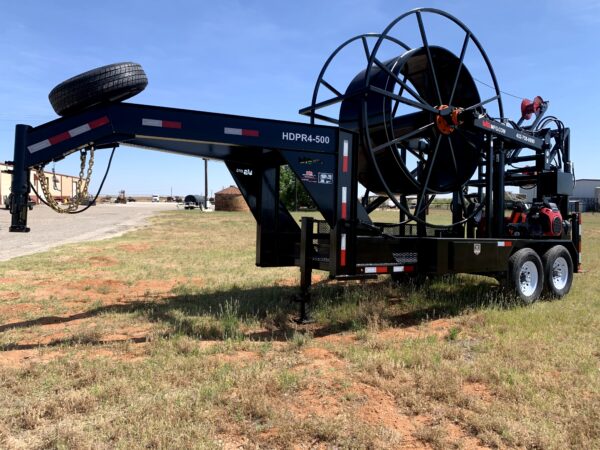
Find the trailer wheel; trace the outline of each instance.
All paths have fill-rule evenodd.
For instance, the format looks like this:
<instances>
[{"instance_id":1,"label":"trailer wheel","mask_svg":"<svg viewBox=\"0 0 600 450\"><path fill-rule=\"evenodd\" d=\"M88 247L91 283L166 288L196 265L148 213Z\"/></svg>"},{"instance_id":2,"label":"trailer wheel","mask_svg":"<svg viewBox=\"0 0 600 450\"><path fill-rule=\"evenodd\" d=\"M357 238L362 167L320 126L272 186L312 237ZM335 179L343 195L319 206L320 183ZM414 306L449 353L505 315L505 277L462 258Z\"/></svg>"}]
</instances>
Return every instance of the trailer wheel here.
<instances>
[{"instance_id":1,"label":"trailer wheel","mask_svg":"<svg viewBox=\"0 0 600 450\"><path fill-rule=\"evenodd\" d=\"M562 244L549 249L542 258L546 282L545 289L547 294L552 297L561 298L569 292L573 281L573 264L571 256L567 249Z\"/></svg>"},{"instance_id":2,"label":"trailer wheel","mask_svg":"<svg viewBox=\"0 0 600 450\"><path fill-rule=\"evenodd\" d=\"M524 303L531 304L539 298L544 286L544 274L542 262L540 258L535 251L529 248L523 248L511 256L509 260L509 280L510 288Z\"/></svg>"},{"instance_id":3,"label":"trailer wheel","mask_svg":"<svg viewBox=\"0 0 600 450\"><path fill-rule=\"evenodd\" d=\"M132 62L126 62L107 65L91 70L71 78L59 84L50 92L49 97L50 102L57 114L62 116L72 114L97 105L121 101L131 97L143 91L148 82L146 75L140 65Z\"/></svg>"}]
</instances>

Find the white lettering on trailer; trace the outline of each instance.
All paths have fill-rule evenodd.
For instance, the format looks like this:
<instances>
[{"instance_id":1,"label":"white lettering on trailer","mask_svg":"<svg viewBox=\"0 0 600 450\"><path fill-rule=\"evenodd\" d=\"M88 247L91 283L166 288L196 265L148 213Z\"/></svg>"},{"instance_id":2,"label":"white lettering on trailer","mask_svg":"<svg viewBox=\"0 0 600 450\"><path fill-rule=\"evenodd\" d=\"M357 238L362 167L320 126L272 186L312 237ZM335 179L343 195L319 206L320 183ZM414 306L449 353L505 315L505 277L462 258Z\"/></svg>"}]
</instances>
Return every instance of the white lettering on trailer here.
<instances>
[{"instance_id":1,"label":"white lettering on trailer","mask_svg":"<svg viewBox=\"0 0 600 450\"><path fill-rule=\"evenodd\" d=\"M506 134L506 129L505 129L502 127L498 126L494 124L491 124L491 129L501 134Z\"/></svg>"},{"instance_id":2,"label":"white lettering on trailer","mask_svg":"<svg viewBox=\"0 0 600 450\"><path fill-rule=\"evenodd\" d=\"M531 144L534 144L536 140L531 137L524 135L520 133L516 133L516 136L517 138L522 140Z\"/></svg>"},{"instance_id":3,"label":"white lettering on trailer","mask_svg":"<svg viewBox=\"0 0 600 450\"><path fill-rule=\"evenodd\" d=\"M325 145L330 143L330 136L317 135L295 132L282 132L282 140L286 141L299 142L304 142L320 144L325 144Z\"/></svg>"}]
</instances>

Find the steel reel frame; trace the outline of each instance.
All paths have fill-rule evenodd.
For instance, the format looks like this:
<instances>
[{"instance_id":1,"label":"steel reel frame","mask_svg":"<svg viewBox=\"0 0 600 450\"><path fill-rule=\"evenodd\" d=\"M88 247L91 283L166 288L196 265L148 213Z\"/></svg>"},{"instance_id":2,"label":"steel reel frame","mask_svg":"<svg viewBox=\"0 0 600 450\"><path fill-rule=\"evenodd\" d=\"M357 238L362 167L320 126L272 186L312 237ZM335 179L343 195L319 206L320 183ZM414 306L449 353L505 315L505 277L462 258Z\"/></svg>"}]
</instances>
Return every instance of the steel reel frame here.
<instances>
[{"instance_id":1,"label":"steel reel frame","mask_svg":"<svg viewBox=\"0 0 600 450\"><path fill-rule=\"evenodd\" d=\"M453 87L447 104L451 107L469 43L472 41L484 62L492 80L495 95L473 105L465 106L464 111L473 110L496 100L500 116L504 116L501 93L494 70L488 57L477 38L467 26L455 17L441 10L433 8L418 8L407 12L398 17L387 26L382 33L370 33L354 36L343 43L333 51L321 69L313 91L311 106L300 110L301 114L310 116L310 121L313 125L317 119L338 125L339 120L317 113L318 110L341 102L349 97L325 80L325 75L331 63L342 50L357 40L361 40L367 61L367 65L363 90L350 95L355 96L375 92L394 100L395 104L387 121L392 121L400 103L437 115L441 111L430 105L403 80L388 69L377 57L377 53L384 42L388 41L396 44L405 52L412 50L406 43L390 34L399 23L408 17L415 16L433 80L440 105L443 105L434 66L432 62L430 47L422 17L423 13L435 14L449 20L464 31L465 35L459 58L459 67L454 79ZM438 148L444 135L440 133L431 156L421 160L428 173L424 183L420 184L399 157L398 152L406 152L406 148L397 146L403 141L417 137L427 129L435 126L435 118L431 123L398 137L393 135L393 127L385 126L386 137L392 132L391 139L386 143L375 146L371 139L367 103L363 100L362 109L362 129L361 136L370 162L387 196L408 219L401 223L413 221L434 228L448 229L465 223L481 211L484 206L482 199L476 208L467 214L465 191L468 187L471 180L467 181L454 191L438 191L431 189L428 185ZM392 153L400 170L419 192L416 206L412 212L401 203L386 181L375 157L375 152L393 145ZM465 217L459 221L444 225L431 224L419 217L430 202L427 198L438 193L457 193ZM399 84L401 88L399 94L374 87L369 83L374 71L380 69L385 71L395 84ZM333 93L334 97L324 101L316 102L322 85ZM369 50L367 39L377 39L374 46ZM448 139L451 149L456 171L456 160L450 139ZM406 90L415 100L401 96ZM460 133L466 133L457 126L456 131ZM481 151L481 158L484 163L485 155Z\"/></svg>"},{"instance_id":2,"label":"steel reel frame","mask_svg":"<svg viewBox=\"0 0 600 450\"><path fill-rule=\"evenodd\" d=\"M407 12L391 22L381 34L371 53L365 76L365 90L371 90L370 80L374 66L385 70L404 88L409 87L391 72L387 71L385 65L378 60L376 55L384 40L398 23L410 16L415 15L418 23L420 33L427 56L438 99L440 105L444 104L442 100L426 34L422 18L422 13L436 14L453 22L466 33L459 59L459 69L456 75L450 98L447 104L451 107L469 41L473 41L485 63L492 79L496 95L473 105L467 106L464 110L473 110L493 101L497 101L500 117L504 116L500 89L492 66L487 55L478 40L468 27L456 18L444 11L432 8L419 8ZM383 176L380 168L374 155L375 149L370 138L367 105L363 102L362 116L363 124L363 130L362 137L369 151L367 153L385 191L394 204L412 220L436 228L448 228L465 223L477 214L483 207L483 202L470 214L462 220L443 226L430 224L416 215L421 213L423 199L432 191L428 191L428 184L439 145L444 135L440 133L432 156L425 164L429 166L425 183L421 187L414 215L407 211L391 190ZM438 115L440 111L425 102L420 103L409 100L399 95L378 89L375 91L382 95L387 95L398 103L403 103ZM387 145L394 145L398 142L417 136L423 131L423 126L421 128L405 135L392 139ZM458 191L464 214L466 212L463 188L469 184L467 180ZM400 162L399 167L414 180L406 171L406 166ZM433 126L436 122L432 122L428 126ZM392 113L390 120L394 118ZM398 152L394 151L395 157ZM431 159L432 163L427 164ZM449 139L451 149L452 144Z\"/></svg>"}]
</instances>

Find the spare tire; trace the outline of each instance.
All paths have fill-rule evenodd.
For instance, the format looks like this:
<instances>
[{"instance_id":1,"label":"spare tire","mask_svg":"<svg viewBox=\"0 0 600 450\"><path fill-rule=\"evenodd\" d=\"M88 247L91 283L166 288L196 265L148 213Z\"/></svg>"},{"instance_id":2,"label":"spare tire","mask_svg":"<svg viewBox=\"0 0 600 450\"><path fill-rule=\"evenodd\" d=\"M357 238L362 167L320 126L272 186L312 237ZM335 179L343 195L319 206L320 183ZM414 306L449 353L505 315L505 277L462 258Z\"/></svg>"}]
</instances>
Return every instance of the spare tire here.
<instances>
[{"instance_id":1,"label":"spare tire","mask_svg":"<svg viewBox=\"0 0 600 450\"><path fill-rule=\"evenodd\" d=\"M57 114L62 116L76 113L88 108L98 105L121 101L136 95L144 90L148 83L147 77L141 66L132 62L123 62L96 68L71 78L57 85L49 94L50 103Z\"/></svg>"}]
</instances>

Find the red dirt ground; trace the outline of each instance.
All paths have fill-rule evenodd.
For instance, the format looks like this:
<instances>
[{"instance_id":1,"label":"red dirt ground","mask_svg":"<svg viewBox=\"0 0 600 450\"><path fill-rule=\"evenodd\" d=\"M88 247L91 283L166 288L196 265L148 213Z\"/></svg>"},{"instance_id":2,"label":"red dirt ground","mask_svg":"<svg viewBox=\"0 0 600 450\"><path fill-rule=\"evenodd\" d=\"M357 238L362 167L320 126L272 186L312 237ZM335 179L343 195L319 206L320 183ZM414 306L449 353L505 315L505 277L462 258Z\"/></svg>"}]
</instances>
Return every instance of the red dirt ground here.
<instances>
[{"instance_id":1,"label":"red dirt ground","mask_svg":"<svg viewBox=\"0 0 600 450\"><path fill-rule=\"evenodd\" d=\"M2 350L1 367L23 367L33 363L44 363L64 356L64 352L51 346L57 342L67 342L77 337L72 330L94 330L102 318L96 315L88 316L91 301L100 302L102 306L130 304L139 301L147 301L148 296L167 298L172 288L181 283L202 285L202 278L187 279L145 280L129 285L123 281L92 276L92 271L87 271L89 277L78 282L60 283L50 279L33 280L35 289L31 294L34 299L51 298L65 299L60 305L68 310L57 316L44 317L41 305L34 303L0 305L0 331L13 329L23 333L21 339L14 343L17 348ZM432 448L417 439L418 429L432 424L432 417L410 415L399 408L393 396L379 388L353 380L350 364L321 346L336 343L356 343L356 336L352 333L342 333L313 338L309 347L299 349L300 362L293 370L302 375L303 385L287 408L294 417L302 419L312 416L330 418L344 415L372 427L385 427L407 450ZM148 339L152 338L154 323L143 326L126 326L103 334L79 337L101 344L81 347L81 351L69 353L76 358L110 358L118 360L136 361L144 358ZM419 325L386 329L375 334L375 339L396 340L433 335L444 338L455 323L447 319L440 319ZM466 449L483 449L477 440L454 423L442 424L448 438ZM212 355L220 360L244 365L252 363L265 356L251 350ZM494 395L483 384L471 382L463 384L463 393L488 403ZM245 437L223 436L222 442L223 448L237 448L245 442ZM96 266L115 264L111 258L92 257L88 260ZM13 301L19 298L18 292L0 292L0 298ZM205 348L222 341L205 341L190 344ZM119 342L129 342L127 346L110 348L106 345ZM280 351L287 343L274 343L274 351ZM125 251L137 251L137 247L126 246ZM290 280L281 280L280 285L287 285ZM320 281L320 277L314 277L313 281Z\"/></svg>"}]
</instances>

